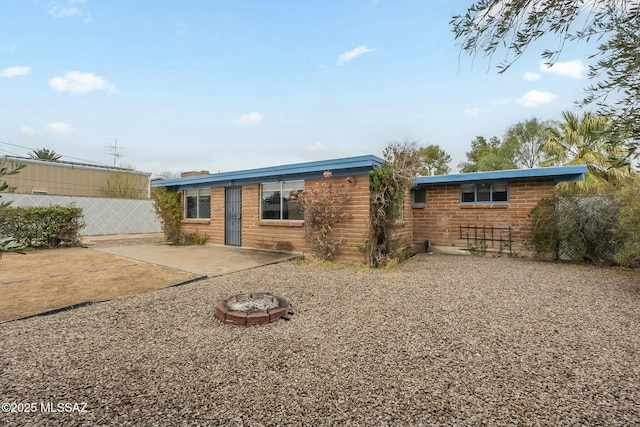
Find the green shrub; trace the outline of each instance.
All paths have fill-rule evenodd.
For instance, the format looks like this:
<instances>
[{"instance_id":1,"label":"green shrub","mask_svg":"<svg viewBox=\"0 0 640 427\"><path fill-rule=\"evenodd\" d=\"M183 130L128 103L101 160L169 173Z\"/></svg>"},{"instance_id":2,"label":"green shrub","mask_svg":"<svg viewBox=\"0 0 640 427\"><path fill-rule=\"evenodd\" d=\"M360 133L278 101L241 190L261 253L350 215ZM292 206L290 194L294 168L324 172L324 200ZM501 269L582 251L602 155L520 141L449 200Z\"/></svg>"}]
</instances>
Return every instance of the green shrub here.
<instances>
[{"instance_id":1,"label":"green shrub","mask_svg":"<svg viewBox=\"0 0 640 427\"><path fill-rule=\"evenodd\" d=\"M617 245L612 244L613 230L617 222L619 205L610 195L591 194L580 191L558 193L551 199L542 199L532 212L532 229L527 241L536 255L552 253L555 259L583 262L598 263L613 263Z\"/></svg>"},{"instance_id":2,"label":"green shrub","mask_svg":"<svg viewBox=\"0 0 640 427\"><path fill-rule=\"evenodd\" d=\"M205 232L204 234L200 234L199 229L194 232L189 234L186 234L183 238L184 242L188 244L199 245L203 245L207 243L209 237L207 233Z\"/></svg>"},{"instance_id":3,"label":"green shrub","mask_svg":"<svg viewBox=\"0 0 640 427\"><path fill-rule=\"evenodd\" d=\"M183 236L180 228L182 216L182 212L181 193L176 190L170 189L166 187L159 187L154 189L152 196L154 203L156 214L162 224L162 227L166 242L170 244L180 244L183 240Z\"/></svg>"},{"instance_id":4,"label":"green shrub","mask_svg":"<svg viewBox=\"0 0 640 427\"><path fill-rule=\"evenodd\" d=\"M0 235L12 237L22 245L35 248L50 248L64 246L77 246L80 242L80 230L84 226L82 209L74 206L66 207L56 205L47 207L11 207L0 212Z\"/></svg>"},{"instance_id":5,"label":"green shrub","mask_svg":"<svg viewBox=\"0 0 640 427\"><path fill-rule=\"evenodd\" d=\"M621 206L618 217L618 221L614 231L614 237L613 241L618 244L620 248L615 255L615 261L619 264L626 267L640 267L640 177L637 177L634 181L619 191L616 195Z\"/></svg>"}]
</instances>

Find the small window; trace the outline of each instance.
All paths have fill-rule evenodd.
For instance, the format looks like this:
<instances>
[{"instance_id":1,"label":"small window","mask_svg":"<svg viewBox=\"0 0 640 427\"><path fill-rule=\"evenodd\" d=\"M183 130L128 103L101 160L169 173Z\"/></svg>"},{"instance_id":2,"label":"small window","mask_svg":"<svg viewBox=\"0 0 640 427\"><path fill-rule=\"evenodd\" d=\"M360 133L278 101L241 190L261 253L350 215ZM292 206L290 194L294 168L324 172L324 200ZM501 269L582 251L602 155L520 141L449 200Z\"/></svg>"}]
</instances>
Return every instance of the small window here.
<instances>
[{"instance_id":1,"label":"small window","mask_svg":"<svg viewBox=\"0 0 640 427\"><path fill-rule=\"evenodd\" d=\"M185 206L184 217L187 219L210 219L211 205L211 196L210 189L206 188L207 189L194 189L185 191Z\"/></svg>"},{"instance_id":2,"label":"small window","mask_svg":"<svg viewBox=\"0 0 640 427\"><path fill-rule=\"evenodd\" d=\"M291 181L287 182L264 183L261 187L261 219L266 220L292 220L297 221L304 219L302 207L297 203L297 197L304 189L304 181Z\"/></svg>"},{"instance_id":3,"label":"small window","mask_svg":"<svg viewBox=\"0 0 640 427\"><path fill-rule=\"evenodd\" d=\"M508 187L507 183L501 182L495 183L462 184L460 187L460 199L461 203L491 203L508 202Z\"/></svg>"},{"instance_id":4,"label":"small window","mask_svg":"<svg viewBox=\"0 0 640 427\"><path fill-rule=\"evenodd\" d=\"M473 203L476 201L475 196L475 185L473 184L462 184L460 188L461 188L461 202L464 203Z\"/></svg>"},{"instance_id":5,"label":"small window","mask_svg":"<svg viewBox=\"0 0 640 427\"><path fill-rule=\"evenodd\" d=\"M412 205L415 206L422 206L426 205L426 187L418 187L420 188L415 188L413 191L413 196Z\"/></svg>"}]
</instances>

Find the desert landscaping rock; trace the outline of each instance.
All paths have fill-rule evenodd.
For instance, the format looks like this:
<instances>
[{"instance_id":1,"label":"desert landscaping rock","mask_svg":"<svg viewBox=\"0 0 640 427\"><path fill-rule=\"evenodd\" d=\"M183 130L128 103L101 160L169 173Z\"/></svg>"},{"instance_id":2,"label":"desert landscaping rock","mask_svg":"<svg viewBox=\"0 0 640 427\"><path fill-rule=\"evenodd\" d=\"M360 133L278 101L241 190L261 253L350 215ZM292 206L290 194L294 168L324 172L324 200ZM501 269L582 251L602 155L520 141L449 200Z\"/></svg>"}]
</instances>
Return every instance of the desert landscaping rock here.
<instances>
[{"instance_id":1,"label":"desert landscaping rock","mask_svg":"<svg viewBox=\"0 0 640 427\"><path fill-rule=\"evenodd\" d=\"M54 315L0 324L0 401L9 402L87 403L86 413L0 413L0 426L83 426L87 425L154 426L190 425L273 426L277 425L352 426L507 426L629 426L640 421L640 275L638 271L534 262L517 259L464 257L421 254L389 272L283 263L101 303ZM289 322L280 321L252 328L229 327L214 318L216 301L229 295L266 291L285 297L297 310Z\"/></svg>"}]
</instances>

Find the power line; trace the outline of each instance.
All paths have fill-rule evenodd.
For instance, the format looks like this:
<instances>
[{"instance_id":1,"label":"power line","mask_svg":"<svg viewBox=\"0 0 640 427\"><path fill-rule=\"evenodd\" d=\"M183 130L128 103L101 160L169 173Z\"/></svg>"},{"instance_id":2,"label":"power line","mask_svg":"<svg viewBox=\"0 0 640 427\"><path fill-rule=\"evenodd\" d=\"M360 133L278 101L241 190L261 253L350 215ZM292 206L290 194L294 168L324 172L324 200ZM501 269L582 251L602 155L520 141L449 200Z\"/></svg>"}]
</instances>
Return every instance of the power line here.
<instances>
[{"instance_id":1,"label":"power line","mask_svg":"<svg viewBox=\"0 0 640 427\"><path fill-rule=\"evenodd\" d=\"M88 160L71 156L61 154L63 157L75 160L93 164L101 166L109 166L107 164L90 160ZM0 141L0 144L4 144L7 145L21 148L33 151L37 150L37 149L16 144ZM17 154L13 154L11 155L18 156ZM6 151L8 154L9 152L5 150L2 151Z\"/></svg>"}]
</instances>

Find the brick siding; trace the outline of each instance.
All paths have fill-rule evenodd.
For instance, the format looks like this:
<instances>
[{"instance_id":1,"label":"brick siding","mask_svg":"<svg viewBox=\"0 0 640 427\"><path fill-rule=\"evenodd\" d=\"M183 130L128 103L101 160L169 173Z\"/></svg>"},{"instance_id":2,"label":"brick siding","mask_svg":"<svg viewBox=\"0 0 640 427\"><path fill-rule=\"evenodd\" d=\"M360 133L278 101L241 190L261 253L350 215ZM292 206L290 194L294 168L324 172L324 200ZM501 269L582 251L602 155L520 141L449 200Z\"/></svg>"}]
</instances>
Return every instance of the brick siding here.
<instances>
[{"instance_id":1,"label":"brick siding","mask_svg":"<svg viewBox=\"0 0 640 427\"><path fill-rule=\"evenodd\" d=\"M479 204L460 204L459 184L441 184L427 187L426 200L426 207L412 208L413 218L413 240L415 245L423 246L426 239L433 245L467 248L467 239L460 239L460 226L466 226L506 228L511 227L512 248L520 253L526 251L525 240L531 226L530 213L541 199L553 196L554 186L553 181L509 182L509 203ZM500 245L496 242L493 250L498 250ZM463 237L467 231L463 230Z\"/></svg>"},{"instance_id":2,"label":"brick siding","mask_svg":"<svg viewBox=\"0 0 640 427\"><path fill-rule=\"evenodd\" d=\"M308 252L304 236L305 232L303 222L287 221L260 220L260 184L244 184L242 188L242 247L298 252ZM336 260L342 262L357 262L362 260L362 255L358 248L366 237L369 221L369 175L356 176L354 184L344 183L348 186L349 194L349 199L346 211L349 216L334 226L333 235L336 239L343 240L343 244L339 247ZM197 231L201 234L207 233L209 243L224 244L224 214L225 188L211 188L211 218L207 220L182 220L182 230L186 233L192 233ZM321 185L322 181L318 179L305 181L305 189L310 189ZM342 183L345 178L335 177L336 182ZM406 211L410 209L410 204Z\"/></svg>"}]
</instances>

